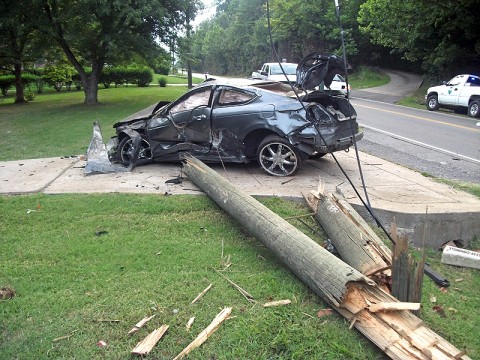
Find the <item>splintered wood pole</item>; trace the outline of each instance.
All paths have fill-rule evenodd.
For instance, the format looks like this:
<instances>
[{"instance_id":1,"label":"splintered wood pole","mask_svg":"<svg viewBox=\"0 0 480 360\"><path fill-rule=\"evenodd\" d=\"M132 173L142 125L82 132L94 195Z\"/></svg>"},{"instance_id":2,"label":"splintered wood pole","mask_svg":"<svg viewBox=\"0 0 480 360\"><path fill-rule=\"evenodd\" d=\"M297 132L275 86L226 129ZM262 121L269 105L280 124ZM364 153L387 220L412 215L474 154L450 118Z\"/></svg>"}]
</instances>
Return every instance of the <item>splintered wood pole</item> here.
<instances>
[{"instance_id":1,"label":"splintered wood pole","mask_svg":"<svg viewBox=\"0 0 480 360\"><path fill-rule=\"evenodd\" d=\"M408 239L404 236L398 235L395 221L391 226L391 235L395 240L393 255L392 274L392 295L401 301L420 302L421 298L423 281L424 259L419 262L414 261L409 251ZM414 314L418 315L419 311L415 311Z\"/></svg>"},{"instance_id":2,"label":"splintered wood pole","mask_svg":"<svg viewBox=\"0 0 480 360\"><path fill-rule=\"evenodd\" d=\"M185 175L201 189L223 209L234 218L273 253L313 291L349 321L362 333L390 357L397 360L414 359L461 359L465 360L470 359L464 352L456 348L440 336L424 326L423 322L406 310L387 310L374 313L368 310L369 306L380 303L384 304L399 303L396 299L379 288L373 281L339 259L300 231L254 199L237 188L224 178L197 159L187 156L184 168ZM394 305L388 305L388 309L395 309Z\"/></svg>"},{"instance_id":3,"label":"splintered wood pole","mask_svg":"<svg viewBox=\"0 0 480 360\"><path fill-rule=\"evenodd\" d=\"M391 252L345 199L335 194L326 195L319 192L312 192L304 197L309 205L315 213L315 218L322 227L344 261L366 276L370 276L376 274L377 278L381 276L390 276L391 272L390 270L392 257Z\"/></svg>"}]
</instances>

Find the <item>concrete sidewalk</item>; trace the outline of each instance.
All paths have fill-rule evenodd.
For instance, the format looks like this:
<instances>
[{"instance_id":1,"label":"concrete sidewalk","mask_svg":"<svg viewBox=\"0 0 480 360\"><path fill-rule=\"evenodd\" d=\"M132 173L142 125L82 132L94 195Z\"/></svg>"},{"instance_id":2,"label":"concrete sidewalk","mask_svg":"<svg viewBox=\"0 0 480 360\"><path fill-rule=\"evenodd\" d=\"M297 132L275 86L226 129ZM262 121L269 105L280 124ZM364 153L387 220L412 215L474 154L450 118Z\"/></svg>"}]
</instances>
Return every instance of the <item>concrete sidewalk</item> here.
<instances>
[{"instance_id":1,"label":"concrete sidewalk","mask_svg":"<svg viewBox=\"0 0 480 360\"><path fill-rule=\"evenodd\" d=\"M453 189L446 185L437 183L415 172L376 157L360 152L361 164L370 201L378 216L387 228L394 218L399 229L418 245L422 243L425 214L428 208L427 246L437 247L448 241L459 239L470 241L475 235L480 236L480 200L473 196ZM71 193L102 193L185 194L198 194L202 192L186 178L181 184L167 184L166 181L182 175L181 164L173 163L153 164L137 167L132 172L89 175L85 175L83 170L86 161L79 157L69 157L0 162L0 194L15 194L42 193L48 194ZM214 169L250 195L276 196L302 199L302 194L318 188L319 180L325 183L325 192L332 192L338 188L367 220L371 220L367 212L333 159L330 154L319 160L308 160L303 169L294 177L281 178L269 176L262 171L256 163L244 165L226 164L225 169L219 164L211 165ZM336 153L337 158L358 189L359 193L364 196L354 151Z\"/></svg>"}]
</instances>

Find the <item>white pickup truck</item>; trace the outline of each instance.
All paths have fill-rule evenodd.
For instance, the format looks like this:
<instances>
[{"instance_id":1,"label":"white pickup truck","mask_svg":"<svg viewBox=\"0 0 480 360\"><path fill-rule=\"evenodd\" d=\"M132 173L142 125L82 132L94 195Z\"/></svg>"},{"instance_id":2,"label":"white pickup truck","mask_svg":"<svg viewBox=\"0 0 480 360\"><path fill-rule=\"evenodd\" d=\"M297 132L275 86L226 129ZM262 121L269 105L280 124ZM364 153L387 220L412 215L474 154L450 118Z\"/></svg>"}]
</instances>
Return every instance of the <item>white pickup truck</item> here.
<instances>
[{"instance_id":1,"label":"white pickup truck","mask_svg":"<svg viewBox=\"0 0 480 360\"><path fill-rule=\"evenodd\" d=\"M294 84L296 81L296 70L298 64L294 63L281 63L283 69L288 77L288 82L280 67L279 63L264 63L261 69L253 72L251 77L252 79L261 80L276 81L286 83L290 82Z\"/></svg>"},{"instance_id":2,"label":"white pickup truck","mask_svg":"<svg viewBox=\"0 0 480 360\"><path fill-rule=\"evenodd\" d=\"M433 111L441 107L462 111L467 110L468 115L476 118L480 117L480 76L472 75L462 74L464 75L458 75L442 85L429 88L425 97L427 109Z\"/></svg>"}]
</instances>

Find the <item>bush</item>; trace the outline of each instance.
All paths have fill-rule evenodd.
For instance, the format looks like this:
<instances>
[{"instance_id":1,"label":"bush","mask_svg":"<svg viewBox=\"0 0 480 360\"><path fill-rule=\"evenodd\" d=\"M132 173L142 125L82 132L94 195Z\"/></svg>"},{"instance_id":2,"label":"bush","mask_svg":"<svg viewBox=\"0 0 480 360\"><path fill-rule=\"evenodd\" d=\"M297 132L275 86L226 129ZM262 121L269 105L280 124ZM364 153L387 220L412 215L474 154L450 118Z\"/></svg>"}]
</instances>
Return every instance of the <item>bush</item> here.
<instances>
[{"instance_id":1,"label":"bush","mask_svg":"<svg viewBox=\"0 0 480 360\"><path fill-rule=\"evenodd\" d=\"M162 75L169 75L170 67L170 61L166 60L168 61L163 61L155 65L155 73Z\"/></svg>"},{"instance_id":2,"label":"bush","mask_svg":"<svg viewBox=\"0 0 480 360\"><path fill-rule=\"evenodd\" d=\"M2 75L4 76L0 76L0 87L2 95L5 96L7 95L8 91L11 87L15 86L15 76L13 75ZM22 82L24 87L27 88L33 83L36 83L39 78L39 77L36 76L31 74L25 73L21 75L22 77Z\"/></svg>"},{"instance_id":3,"label":"bush","mask_svg":"<svg viewBox=\"0 0 480 360\"><path fill-rule=\"evenodd\" d=\"M166 87L167 83L167 79L164 77L160 77L158 81L159 81L159 86L162 87Z\"/></svg>"},{"instance_id":4,"label":"bush","mask_svg":"<svg viewBox=\"0 0 480 360\"><path fill-rule=\"evenodd\" d=\"M1 92L3 96L6 96L9 89L9 88L13 86L15 82L15 77L12 75L4 75L0 76L0 86Z\"/></svg>"},{"instance_id":5,"label":"bush","mask_svg":"<svg viewBox=\"0 0 480 360\"><path fill-rule=\"evenodd\" d=\"M151 70L146 68L142 69L134 70L134 72L136 79L135 83L140 87L147 87L153 80L153 75Z\"/></svg>"},{"instance_id":6,"label":"bush","mask_svg":"<svg viewBox=\"0 0 480 360\"><path fill-rule=\"evenodd\" d=\"M56 65L46 65L43 75L44 80L51 86L55 88L56 91L61 91L62 87L66 85L69 90L73 81L72 77L74 73L73 67L63 64Z\"/></svg>"}]
</instances>

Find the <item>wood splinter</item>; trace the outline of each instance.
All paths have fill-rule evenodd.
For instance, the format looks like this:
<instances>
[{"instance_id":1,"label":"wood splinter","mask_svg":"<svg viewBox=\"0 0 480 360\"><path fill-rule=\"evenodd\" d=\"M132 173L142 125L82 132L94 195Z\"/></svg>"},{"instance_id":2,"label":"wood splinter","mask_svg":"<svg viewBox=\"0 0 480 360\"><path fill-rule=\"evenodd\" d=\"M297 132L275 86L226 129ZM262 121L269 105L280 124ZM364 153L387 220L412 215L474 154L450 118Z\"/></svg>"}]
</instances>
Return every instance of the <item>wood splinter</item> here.
<instances>
[{"instance_id":1,"label":"wood splinter","mask_svg":"<svg viewBox=\"0 0 480 360\"><path fill-rule=\"evenodd\" d=\"M397 302L378 302L380 303L372 304L368 305L367 308L370 312L374 313L382 311L394 311L411 310L409 311L415 310L419 310L421 304L419 303Z\"/></svg>"},{"instance_id":2,"label":"wood splinter","mask_svg":"<svg viewBox=\"0 0 480 360\"><path fill-rule=\"evenodd\" d=\"M160 328L156 329L151 333L144 339L136 345L136 347L130 352L133 354L142 356L143 355L147 355L153 348L156 344L162 337L167 330L168 330L169 326L164 324Z\"/></svg>"},{"instance_id":3,"label":"wood splinter","mask_svg":"<svg viewBox=\"0 0 480 360\"><path fill-rule=\"evenodd\" d=\"M198 294L196 298L190 303L193 304L199 300L210 290L213 285L214 284L211 284L205 288L202 292Z\"/></svg>"},{"instance_id":4,"label":"wood splinter","mask_svg":"<svg viewBox=\"0 0 480 360\"><path fill-rule=\"evenodd\" d=\"M287 299L285 300L281 300L268 302L263 305L264 308L271 307L281 306L290 304L291 302L291 300Z\"/></svg>"},{"instance_id":5,"label":"wood splinter","mask_svg":"<svg viewBox=\"0 0 480 360\"><path fill-rule=\"evenodd\" d=\"M213 334L226 319L230 316L232 309L231 307L227 307L222 310L214 319L209 326L202 331L185 349L176 356L173 360L178 360L183 358L189 354L193 350L201 345Z\"/></svg>"},{"instance_id":6,"label":"wood splinter","mask_svg":"<svg viewBox=\"0 0 480 360\"><path fill-rule=\"evenodd\" d=\"M156 316L154 315L152 315L152 316L144 318L135 325L134 326L128 333L129 336L131 336L137 332L149 321Z\"/></svg>"}]
</instances>

